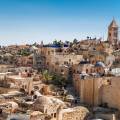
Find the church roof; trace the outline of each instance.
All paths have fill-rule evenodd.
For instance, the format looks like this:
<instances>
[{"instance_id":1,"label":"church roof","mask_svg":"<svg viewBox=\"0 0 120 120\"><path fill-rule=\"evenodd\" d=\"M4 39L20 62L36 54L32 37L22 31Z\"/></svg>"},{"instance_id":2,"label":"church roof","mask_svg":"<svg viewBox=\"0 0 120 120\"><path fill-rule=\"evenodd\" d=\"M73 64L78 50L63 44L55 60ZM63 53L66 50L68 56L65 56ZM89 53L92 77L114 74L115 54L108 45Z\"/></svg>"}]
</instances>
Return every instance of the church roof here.
<instances>
[{"instance_id":1,"label":"church roof","mask_svg":"<svg viewBox=\"0 0 120 120\"><path fill-rule=\"evenodd\" d=\"M117 23L116 22L114 18L109 26L110 27L118 27Z\"/></svg>"}]
</instances>

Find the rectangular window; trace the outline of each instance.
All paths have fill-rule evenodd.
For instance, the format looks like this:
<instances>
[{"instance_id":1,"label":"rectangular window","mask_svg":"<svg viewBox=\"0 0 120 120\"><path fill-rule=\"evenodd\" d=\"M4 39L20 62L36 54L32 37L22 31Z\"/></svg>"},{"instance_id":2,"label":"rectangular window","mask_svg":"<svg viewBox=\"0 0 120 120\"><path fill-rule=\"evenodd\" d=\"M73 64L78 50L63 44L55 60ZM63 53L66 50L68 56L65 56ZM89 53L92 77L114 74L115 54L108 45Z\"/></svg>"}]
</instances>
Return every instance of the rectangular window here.
<instances>
[{"instance_id":1,"label":"rectangular window","mask_svg":"<svg viewBox=\"0 0 120 120\"><path fill-rule=\"evenodd\" d=\"M69 62L71 62L71 59L69 59Z\"/></svg>"},{"instance_id":2,"label":"rectangular window","mask_svg":"<svg viewBox=\"0 0 120 120\"><path fill-rule=\"evenodd\" d=\"M50 51L48 51L48 55L50 55Z\"/></svg>"},{"instance_id":3,"label":"rectangular window","mask_svg":"<svg viewBox=\"0 0 120 120\"><path fill-rule=\"evenodd\" d=\"M63 64L68 65L68 62L66 61L63 62L65 63Z\"/></svg>"},{"instance_id":4,"label":"rectangular window","mask_svg":"<svg viewBox=\"0 0 120 120\"><path fill-rule=\"evenodd\" d=\"M54 64L59 65L59 62L57 62Z\"/></svg>"},{"instance_id":5,"label":"rectangular window","mask_svg":"<svg viewBox=\"0 0 120 120\"><path fill-rule=\"evenodd\" d=\"M114 31L117 31L119 29L117 28L113 28Z\"/></svg>"}]
</instances>

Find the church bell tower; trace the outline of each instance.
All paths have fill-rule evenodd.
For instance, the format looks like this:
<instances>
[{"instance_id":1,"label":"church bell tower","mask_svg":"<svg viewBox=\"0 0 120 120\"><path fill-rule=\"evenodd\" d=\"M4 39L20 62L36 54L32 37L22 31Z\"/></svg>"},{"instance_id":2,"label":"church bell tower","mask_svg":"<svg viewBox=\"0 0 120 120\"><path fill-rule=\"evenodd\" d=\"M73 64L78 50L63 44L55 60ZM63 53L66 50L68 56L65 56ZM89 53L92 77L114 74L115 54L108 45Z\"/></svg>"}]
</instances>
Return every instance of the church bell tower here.
<instances>
[{"instance_id":1,"label":"church bell tower","mask_svg":"<svg viewBox=\"0 0 120 120\"><path fill-rule=\"evenodd\" d=\"M119 28L115 20L114 18L108 28L108 41L110 45L117 45L118 41L118 30Z\"/></svg>"}]
</instances>

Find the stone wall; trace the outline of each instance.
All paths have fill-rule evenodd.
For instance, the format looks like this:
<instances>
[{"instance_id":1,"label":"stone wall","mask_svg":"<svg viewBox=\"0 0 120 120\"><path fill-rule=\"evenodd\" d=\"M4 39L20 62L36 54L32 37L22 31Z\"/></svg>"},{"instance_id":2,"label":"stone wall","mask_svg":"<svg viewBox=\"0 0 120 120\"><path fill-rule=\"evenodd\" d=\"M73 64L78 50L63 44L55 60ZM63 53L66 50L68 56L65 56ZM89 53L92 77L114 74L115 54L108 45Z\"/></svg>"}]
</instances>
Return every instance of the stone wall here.
<instances>
[{"instance_id":1,"label":"stone wall","mask_svg":"<svg viewBox=\"0 0 120 120\"><path fill-rule=\"evenodd\" d=\"M79 107L81 106L78 107L65 109L60 110L57 115L57 120L84 120L87 116L89 112L87 108L83 107Z\"/></svg>"},{"instance_id":2,"label":"stone wall","mask_svg":"<svg viewBox=\"0 0 120 120\"><path fill-rule=\"evenodd\" d=\"M114 77L110 79L111 85L108 86L104 86L102 92L102 102L104 103L108 103L108 106L112 107L117 108L120 110L120 77Z\"/></svg>"},{"instance_id":3,"label":"stone wall","mask_svg":"<svg viewBox=\"0 0 120 120\"><path fill-rule=\"evenodd\" d=\"M94 105L99 104L99 98L98 93L99 95L99 89L98 91L99 87L98 86L100 79L97 80L91 77L89 77L86 79L85 80L81 79L80 78L79 74L76 74L74 78L74 84L75 90L79 95L82 103L85 103L90 105Z\"/></svg>"},{"instance_id":4,"label":"stone wall","mask_svg":"<svg viewBox=\"0 0 120 120\"><path fill-rule=\"evenodd\" d=\"M91 105L97 106L98 105L102 104L107 103L109 107L118 108L120 111L120 91L119 93L120 89L120 77L109 77L97 78L89 77L84 80L80 79L79 74L75 75L74 73L74 82L73 80L75 90L79 95L81 99L81 102Z\"/></svg>"}]
</instances>

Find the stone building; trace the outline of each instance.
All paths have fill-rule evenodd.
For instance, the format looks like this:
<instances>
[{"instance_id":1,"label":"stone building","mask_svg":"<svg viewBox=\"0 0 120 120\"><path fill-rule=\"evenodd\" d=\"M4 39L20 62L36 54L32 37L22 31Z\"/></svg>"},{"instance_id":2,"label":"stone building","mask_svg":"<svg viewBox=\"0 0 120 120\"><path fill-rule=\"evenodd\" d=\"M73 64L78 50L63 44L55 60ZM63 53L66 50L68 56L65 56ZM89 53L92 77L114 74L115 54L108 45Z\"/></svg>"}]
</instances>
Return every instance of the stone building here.
<instances>
[{"instance_id":1,"label":"stone building","mask_svg":"<svg viewBox=\"0 0 120 120\"><path fill-rule=\"evenodd\" d=\"M17 66L18 67L32 67L33 65L33 54L32 54L28 56L21 56L17 57L17 64L16 62Z\"/></svg>"},{"instance_id":2,"label":"stone building","mask_svg":"<svg viewBox=\"0 0 120 120\"><path fill-rule=\"evenodd\" d=\"M0 73L0 87L8 87L9 85L8 80L7 82L7 77L8 75L12 75L12 73L10 72L3 72L5 73Z\"/></svg>"},{"instance_id":3,"label":"stone building","mask_svg":"<svg viewBox=\"0 0 120 120\"><path fill-rule=\"evenodd\" d=\"M50 60L48 56L47 62L47 66L50 72L54 72L60 75L61 75L67 79L69 76L70 69L74 64L78 64L80 61L81 59L82 61L82 55L71 55L73 54L66 55L62 54L58 54L53 57L54 56L51 56Z\"/></svg>"},{"instance_id":4,"label":"stone building","mask_svg":"<svg viewBox=\"0 0 120 120\"><path fill-rule=\"evenodd\" d=\"M57 47L58 48L54 47L42 47L40 48L35 52L38 53L34 55L37 56L39 56L38 60L37 57L36 58L36 62L39 61L40 68L48 69L50 73L51 72L56 73L60 75L61 75L67 79L69 74L69 67L75 64L78 64L80 61L81 59L82 61L83 57L82 55L69 54L65 52L66 48L65 47L61 48Z\"/></svg>"},{"instance_id":5,"label":"stone building","mask_svg":"<svg viewBox=\"0 0 120 120\"><path fill-rule=\"evenodd\" d=\"M63 109L59 110L57 113L57 120L82 120L86 119L87 115L88 117L89 112L87 108L80 106L78 107Z\"/></svg>"},{"instance_id":6,"label":"stone building","mask_svg":"<svg viewBox=\"0 0 120 120\"><path fill-rule=\"evenodd\" d=\"M119 28L115 20L114 18L108 28L108 41L110 45L116 45L118 42L118 28Z\"/></svg>"},{"instance_id":7,"label":"stone building","mask_svg":"<svg viewBox=\"0 0 120 120\"><path fill-rule=\"evenodd\" d=\"M41 112L49 115L53 117L54 119L56 116L57 111L60 106L62 107L66 107L65 106L64 102L56 98L52 97L45 96L40 96L34 103L33 105L33 109L37 111L41 111Z\"/></svg>"},{"instance_id":8,"label":"stone building","mask_svg":"<svg viewBox=\"0 0 120 120\"><path fill-rule=\"evenodd\" d=\"M29 95L33 89L33 78L34 77L30 76L25 75L27 76L19 75L12 75L14 74L10 75L9 74L5 76L5 80L8 85L9 83L9 86L10 88L19 89L23 88L25 91L25 93L26 91Z\"/></svg>"},{"instance_id":9,"label":"stone building","mask_svg":"<svg viewBox=\"0 0 120 120\"><path fill-rule=\"evenodd\" d=\"M32 48L33 50L34 55L33 56L33 66L34 68L39 70L44 69L45 69L45 57L42 53L42 47L38 48L33 46Z\"/></svg>"},{"instance_id":10,"label":"stone building","mask_svg":"<svg viewBox=\"0 0 120 120\"><path fill-rule=\"evenodd\" d=\"M9 65L1 64L0 67L0 71L1 73L6 72L8 72L11 68L15 67L13 65Z\"/></svg>"},{"instance_id":11,"label":"stone building","mask_svg":"<svg viewBox=\"0 0 120 120\"><path fill-rule=\"evenodd\" d=\"M115 60L113 64L113 67L120 67L120 49L113 52L114 57L115 55Z\"/></svg>"},{"instance_id":12,"label":"stone building","mask_svg":"<svg viewBox=\"0 0 120 120\"><path fill-rule=\"evenodd\" d=\"M73 65L72 69L73 73L73 74L77 74L82 75L82 74L91 75L96 74L97 75L98 73L99 76L104 74L105 72L104 68L105 70L105 64L101 62L96 62L96 64L94 65L89 63L85 61L82 62L78 63L80 64Z\"/></svg>"},{"instance_id":13,"label":"stone building","mask_svg":"<svg viewBox=\"0 0 120 120\"><path fill-rule=\"evenodd\" d=\"M39 111L35 111L31 113L30 116L30 120L51 120L51 117L46 114L43 113Z\"/></svg>"},{"instance_id":14,"label":"stone building","mask_svg":"<svg viewBox=\"0 0 120 120\"><path fill-rule=\"evenodd\" d=\"M120 95L119 93L120 83L120 79L119 75L118 77L113 76L109 77L111 76L105 77L98 77L96 78L91 76L90 78L90 76L83 80L82 78L81 80L79 74L75 74L77 75L74 75L74 86L75 90L79 95L81 99L81 102L85 103L89 105L96 106L100 105L105 104L109 107L116 108L120 110L120 103L119 99Z\"/></svg>"}]
</instances>

